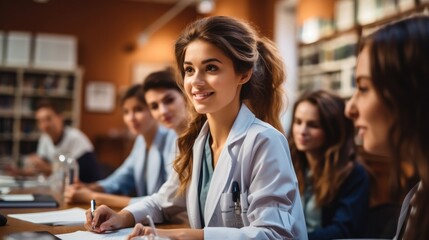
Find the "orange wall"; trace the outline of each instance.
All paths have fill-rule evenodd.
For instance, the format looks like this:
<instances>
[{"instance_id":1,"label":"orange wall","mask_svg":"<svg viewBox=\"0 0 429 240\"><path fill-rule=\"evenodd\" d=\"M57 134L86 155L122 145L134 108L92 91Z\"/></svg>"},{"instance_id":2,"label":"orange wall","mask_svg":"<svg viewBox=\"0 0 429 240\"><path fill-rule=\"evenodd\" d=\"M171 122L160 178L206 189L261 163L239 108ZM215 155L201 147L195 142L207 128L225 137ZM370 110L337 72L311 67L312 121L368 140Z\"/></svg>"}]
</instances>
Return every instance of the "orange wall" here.
<instances>
[{"instance_id":1,"label":"orange wall","mask_svg":"<svg viewBox=\"0 0 429 240\"><path fill-rule=\"evenodd\" d=\"M232 16L249 21L253 25L260 31L260 33L272 39L274 35L273 31L274 27L274 6L277 0L236 0L216 0L216 8L212 15L219 15Z\"/></svg>"},{"instance_id":2,"label":"orange wall","mask_svg":"<svg viewBox=\"0 0 429 240\"><path fill-rule=\"evenodd\" d=\"M302 25L303 22L309 18L314 17L319 17L323 19L332 19L333 15L334 7L335 0L299 0L297 4L297 22L298 26Z\"/></svg>"},{"instance_id":3,"label":"orange wall","mask_svg":"<svg viewBox=\"0 0 429 240\"><path fill-rule=\"evenodd\" d=\"M84 71L82 94L81 121L81 129L94 141L96 136L103 135L112 130L125 129L121 116L121 112L118 107L111 113L96 113L86 111L84 107L84 94L87 83L91 81L105 81L113 83L117 90L126 88L131 82L133 65L138 62L149 63L166 63L173 62L173 43L179 33L188 23L201 16L197 14L194 7L189 7L182 12L153 35L145 46L138 46L136 42L138 34L169 9L172 4L157 4L144 1L110 0L51 0L46 4L39 4L29 0L0 0L0 30L6 31L11 30L29 31L33 33L54 33L75 35L78 39L78 65L83 67ZM275 0L254 1L250 0L217 0L214 15L229 15L249 20L258 26L262 33L272 38L273 26L273 8Z\"/></svg>"}]
</instances>

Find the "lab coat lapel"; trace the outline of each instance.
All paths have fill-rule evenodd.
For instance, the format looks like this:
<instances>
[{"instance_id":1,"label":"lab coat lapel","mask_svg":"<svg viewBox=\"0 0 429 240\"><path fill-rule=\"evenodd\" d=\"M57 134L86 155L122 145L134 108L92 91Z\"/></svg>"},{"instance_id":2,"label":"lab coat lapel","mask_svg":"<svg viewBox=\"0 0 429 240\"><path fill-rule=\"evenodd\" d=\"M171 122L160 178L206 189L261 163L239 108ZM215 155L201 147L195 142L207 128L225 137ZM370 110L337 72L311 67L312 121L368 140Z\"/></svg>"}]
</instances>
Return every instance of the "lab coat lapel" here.
<instances>
[{"instance_id":1,"label":"lab coat lapel","mask_svg":"<svg viewBox=\"0 0 429 240\"><path fill-rule=\"evenodd\" d=\"M206 225L209 223L217 206L221 196L225 189L228 189L227 183L229 183L232 176L233 169L236 167L237 161L231 154L235 142L240 139L245 137L248 129L255 118L254 114L242 103L242 106L230 132L224 147L219 157L218 163L214 170L209 189L206 202L205 209L205 221ZM204 148L201 144L200 149Z\"/></svg>"},{"instance_id":2,"label":"lab coat lapel","mask_svg":"<svg viewBox=\"0 0 429 240\"><path fill-rule=\"evenodd\" d=\"M201 223L199 205L198 187L200 175L201 165L202 156L204 147L204 141L206 137L208 130L208 125L206 122L203 127L195 141L193 149L193 163L192 176L190 185L188 189L187 200L188 216L190 224L193 228L202 228Z\"/></svg>"},{"instance_id":3,"label":"lab coat lapel","mask_svg":"<svg viewBox=\"0 0 429 240\"><path fill-rule=\"evenodd\" d=\"M135 154L136 154L136 159L138 159L138 161L134 161L137 163L136 164L134 171L134 175L136 186L136 190L138 195L141 196L142 194L143 184L145 184L144 179L144 173L143 168L145 160L146 162L145 155L146 147L146 143L143 137L144 136L139 135L136 139L137 143L139 147Z\"/></svg>"},{"instance_id":4,"label":"lab coat lapel","mask_svg":"<svg viewBox=\"0 0 429 240\"><path fill-rule=\"evenodd\" d=\"M158 182L160 177L159 174L162 166L161 165L162 160L161 157L161 151L164 146L162 146L163 142L163 132L161 128L162 127L159 127L153 142L151 145L146 161L148 161L147 165L146 165L148 169L144 172L149 175L146 178L147 194L150 195L154 193Z\"/></svg>"},{"instance_id":5,"label":"lab coat lapel","mask_svg":"<svg viewBox=\"0 0 429 240\"><path fill-rule=\"evenodd\" d=\"M147 166L148 169L145 171L147 175L146 178L147 194L150 195L155 192L155 190L159 178L158 173L160 173L161 163L160 153L156 146L152 145L149 151L147 160L145 161L148 161Z\"/></svg>"}]
</instances>

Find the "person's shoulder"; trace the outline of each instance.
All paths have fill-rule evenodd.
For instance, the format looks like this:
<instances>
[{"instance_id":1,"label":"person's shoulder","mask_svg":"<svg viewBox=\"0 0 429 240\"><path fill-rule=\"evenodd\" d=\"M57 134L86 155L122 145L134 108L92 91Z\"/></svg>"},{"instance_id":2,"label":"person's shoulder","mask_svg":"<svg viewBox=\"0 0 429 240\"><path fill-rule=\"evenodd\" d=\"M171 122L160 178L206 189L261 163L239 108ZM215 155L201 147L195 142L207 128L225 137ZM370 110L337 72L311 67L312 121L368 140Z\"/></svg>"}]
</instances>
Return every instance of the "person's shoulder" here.
<instances>
[{"instance_id":1,"label":"person's shoulder","mask_svg":"<svg viewBox=\"0 0 429 240\"><path fill-rule=\"evenodd\" d=\"M82 136L86 138L86 135L79 129L74 127L68 126L66 126L64 130L66 134L66 135L77 136L81 137Z\"/></svg>"},{"instance_id":2,"label":"person's shoulder","mask_svg":"<svg viewBox=\"0 0 429 240\"><path fill-rule=\"evenodd\" d=\"M275 137L285 138L284 134L282 133L271 125L257 118L256 117L254 121L251 125L248 131L257 133L258 136L262 137L266 137L270 138Z\"/></svg>"},{"instance_id":3,"label":"person's shoulder","mask_svg":"<svg viewBox=\"0 0 429 240\"><path fill-rule=\"evenodd\" d=\"M64 132L65 130L65 136L66 142L72 142L77 143L82 146L87 146L90 148L92 148L92 144L88 137L80 130L76 128L68 126L66 126Z\"/></svg>"},{"instance_id":4,"label":"person's shoulder","mask_svg":"<svg viewBox=\"0 0 429 240\"><path fill-rule=\"evenodd\" d=\"M283 145L288 145L287 140L285 136L279 131L269 124L256 118L255 119L250 126L247 131L245 135L246 140L247 139L252 138L252 140L247 140L247 142L254 142L251 144L256 145L254 144L259 145L261 144L267 147L270 145L272 145L278 148L279 144Z\"/></svg>"}]
</instances>

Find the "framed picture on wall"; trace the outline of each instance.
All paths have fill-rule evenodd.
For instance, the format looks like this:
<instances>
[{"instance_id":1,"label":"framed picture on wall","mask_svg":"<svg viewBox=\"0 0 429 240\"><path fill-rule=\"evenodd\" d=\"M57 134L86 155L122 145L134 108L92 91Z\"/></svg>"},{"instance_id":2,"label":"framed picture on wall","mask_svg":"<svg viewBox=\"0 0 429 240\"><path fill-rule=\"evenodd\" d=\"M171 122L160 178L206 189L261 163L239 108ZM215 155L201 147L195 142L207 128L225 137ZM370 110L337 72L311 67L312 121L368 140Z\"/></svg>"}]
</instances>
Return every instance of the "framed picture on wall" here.
<instances>
[{"instance_id":1,"label":"framed picture on wall","mask_svg":"<svg viewBox=\"0 0 429 240\"><path fill-rule=\"evenodd\" d=\"M93 81L88 83L86 87L85 98L85 106L86 110L93 112L110 112L114 110L115 104L115 87L113 83L97 81Z\"/></svg>"}]
</instances>

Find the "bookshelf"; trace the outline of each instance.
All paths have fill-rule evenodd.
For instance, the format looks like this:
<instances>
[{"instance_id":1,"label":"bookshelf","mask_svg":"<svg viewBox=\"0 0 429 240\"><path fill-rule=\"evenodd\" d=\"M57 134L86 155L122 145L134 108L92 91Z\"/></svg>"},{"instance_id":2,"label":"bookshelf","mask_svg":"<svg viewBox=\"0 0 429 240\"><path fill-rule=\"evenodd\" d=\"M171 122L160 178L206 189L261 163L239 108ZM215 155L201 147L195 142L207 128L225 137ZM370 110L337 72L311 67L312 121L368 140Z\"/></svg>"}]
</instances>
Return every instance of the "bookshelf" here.
<instances>
[{"instance_id":1,"label":"bookshelf","mask_svg":"<svg viewBox=\"0 0 429 240\"><path fill-rule=\"evenodd\" d=\"M34 115L34 110L38 101L43 98L47 98L57 103L62 108L66 124L79 127L80 113L80 104L82 73L82 69L70 70L60 70L25 67L12 67L0 66L0 165L8 164L13 162L18 163L21 158L25 155L36 151L38 138L40 134L37 128L37 124Z\"/></svg>"},{"instance_id":2,"label":"bookshelf","mask_svg":"<svg viewBox=\"0 0 429 240\"><path fill-rule=\"evenodd\" d=\"M342 4L347 3L348 8L352 4L357 11L336 9L337 12L354 12L354 16L348 16L353 20L336 19L337 25L337 30L327 35L322 36L317 40L310 43L299 43L298 56L299 67L298 72L298 90L297 94L300 95L305 91L309 91L321 89L329 90L337 93L345 99L350 98L354 91L354 72L355 70L357 49L360 38L369 34L384 24L388 23L418 12L428 11L429 7L429 1L409 1L402 0L397 2L393 1L385 1L380 5L374 0L355 1L351 0L337 0L336 2ZM364 4L367 2L374 2L374 13L371 19L363 19L359 13L359 8L368 13L370 4ZM340 28L339 22L350 22L351 20L355 24Z\"/></svg>"}]
</instances>

